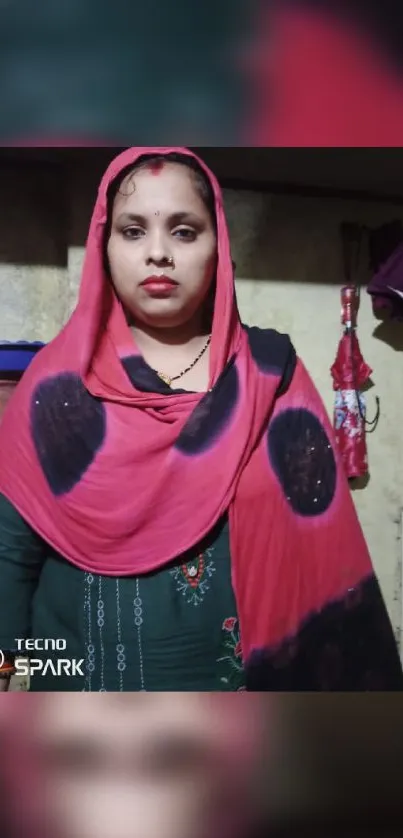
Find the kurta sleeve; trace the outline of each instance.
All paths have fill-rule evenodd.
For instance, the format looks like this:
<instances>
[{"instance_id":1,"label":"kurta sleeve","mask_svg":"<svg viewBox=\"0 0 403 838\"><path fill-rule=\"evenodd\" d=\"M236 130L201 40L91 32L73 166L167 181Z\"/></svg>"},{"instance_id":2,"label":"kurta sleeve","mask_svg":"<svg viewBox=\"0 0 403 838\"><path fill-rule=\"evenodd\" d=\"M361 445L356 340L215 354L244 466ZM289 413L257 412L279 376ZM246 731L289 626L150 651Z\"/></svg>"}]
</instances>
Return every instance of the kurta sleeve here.
<instances>
[{"instance_id":1,"label":"kurta sleeve","mask_svg":"<svg viewBox=\"0 0 403 838\"><path fill-rule=\"evenodd\" d=\"M44 561L44 542L24 520L15 508L4 496L0 493L0 650L12 652L17 650L16 639L31 638L31 610L34 595Z\"/></svg>"}]
</instances>

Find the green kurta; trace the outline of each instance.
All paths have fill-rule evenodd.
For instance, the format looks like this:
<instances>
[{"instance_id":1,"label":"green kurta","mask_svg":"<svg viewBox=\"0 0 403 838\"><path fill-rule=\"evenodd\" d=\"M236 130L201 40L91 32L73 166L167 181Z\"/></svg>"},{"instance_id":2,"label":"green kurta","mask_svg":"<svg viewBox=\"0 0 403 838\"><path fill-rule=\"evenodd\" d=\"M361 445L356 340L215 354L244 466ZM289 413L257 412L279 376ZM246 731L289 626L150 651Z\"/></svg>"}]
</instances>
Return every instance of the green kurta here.
<instances>
[{"instance_id":1,"label":"green kurta","mask_svg":"<svg viewBox=\"0 0 403 838\"><path fill-rule=\"evenodd\" d=\"M0 494L0 650L16 650L16 638L60 639L68 643L65 651L40 653L31 651L31 657L55 660L54 670L31 678L31 691L235 691L244 688L244 680L235 596L232 587L228 524L226 519L222 520L201 544L163 569L144 576L108 577L87 573L76 568L53 550L30 528L10 503ZM82 675L55 674L57 658L83 660Z\"/></svg>"}]
</instances>

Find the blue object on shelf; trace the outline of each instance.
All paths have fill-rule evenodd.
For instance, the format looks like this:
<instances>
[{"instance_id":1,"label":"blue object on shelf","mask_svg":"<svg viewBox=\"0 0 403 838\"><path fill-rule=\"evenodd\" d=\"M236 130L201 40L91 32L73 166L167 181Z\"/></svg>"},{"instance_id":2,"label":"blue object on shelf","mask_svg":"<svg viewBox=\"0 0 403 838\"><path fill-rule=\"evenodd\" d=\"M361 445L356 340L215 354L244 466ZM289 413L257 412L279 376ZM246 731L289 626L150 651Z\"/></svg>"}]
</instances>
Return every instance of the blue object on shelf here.
<instances>
[{"instance_id":1,"label":"blue object on shelf","mask_svg":"<svg viewBox=\"0 0 403 838\"><path fill-rule=\"evenodd\" d=\"M5 341L0 341L0 379L4 380L17 381L19 380L37 353L43 348L45 344L39 341L31 342L22 340L17 342Z\"/></svg>"}]
</instances>

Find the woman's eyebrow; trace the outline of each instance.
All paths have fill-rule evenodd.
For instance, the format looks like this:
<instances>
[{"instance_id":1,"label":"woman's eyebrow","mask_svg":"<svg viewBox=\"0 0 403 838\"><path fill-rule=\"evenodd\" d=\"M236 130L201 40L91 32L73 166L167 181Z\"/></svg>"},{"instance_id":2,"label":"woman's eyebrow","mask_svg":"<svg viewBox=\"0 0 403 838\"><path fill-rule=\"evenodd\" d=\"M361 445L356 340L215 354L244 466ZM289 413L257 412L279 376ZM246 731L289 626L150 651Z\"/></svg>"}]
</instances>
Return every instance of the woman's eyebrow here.
<instances>
[{"instance_id":1,"label":"woman's eyebrow","mask_svg":"<svg viewBox=\"0 0 403 838\"><path fill-rule=\"evenodd\" d=\"M202 223L202 219L196 214L189 211L179 212L175 213L168 218L172 223L177 224L189 222L188 223L198 224Z\"/></svg>"},{"instance_id":2,"label":"woman's eyebrow","mask_svg":"<svg viewBox=\"0 0 403 838\"><path fill-rule=\"evenodd\" d=\"M123 212L117 217L116 221L120 223L130 223L128 222L142 223L144 224L146 220L145 217L140 214L127 212Z\"/></svg>"},{"instance_id":3,"label":"woman's eyebrow","mask_svg":"<svg viewBox=\"0 0 403 838\"><path fill-rule=\"evenodd\" d=\"M167 219L172 225L186 223L200 224L201 220L199 216L189 211L179 211L181 212L176 212L168 216ZM145 216L137 213L127 212L123 212L117 217L116 222L119 223L136 223L145 225L148 222Z\"/></svg>"}]
</instances>

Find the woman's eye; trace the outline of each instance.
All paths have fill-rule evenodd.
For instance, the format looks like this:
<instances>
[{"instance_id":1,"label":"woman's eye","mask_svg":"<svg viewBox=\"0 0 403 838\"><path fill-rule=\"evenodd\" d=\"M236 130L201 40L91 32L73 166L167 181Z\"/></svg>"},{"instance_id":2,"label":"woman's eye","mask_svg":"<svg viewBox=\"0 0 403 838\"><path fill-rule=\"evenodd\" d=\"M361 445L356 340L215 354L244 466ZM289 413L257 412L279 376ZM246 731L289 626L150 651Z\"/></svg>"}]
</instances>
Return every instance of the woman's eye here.
<instances>
[{"instance_id":1,"label":"woman's eye","mask_svg":"<svg viewBox=\"0 0 403 838\"><path fill-rule=\"evenodd\" d=\"M136 228L132 227L130 228L126 228L123 232L123 236L126 238L131 239L135 239L140 238L143 233L144 232L140 229L142 228Z\"/></svg>"},{"instance_id":2,"label":"woman's eye","mask_svg":"<svg viewBox=\"0 0 403 838\"><path fill-rule=\"evenodd\" d=\"M180 228L180 229L175 230L173 235L187 241L193 241L196 239L197 235L196 231L192 229L188 228Z\"/></svg>"}]
</instances>

